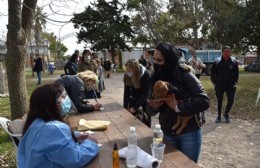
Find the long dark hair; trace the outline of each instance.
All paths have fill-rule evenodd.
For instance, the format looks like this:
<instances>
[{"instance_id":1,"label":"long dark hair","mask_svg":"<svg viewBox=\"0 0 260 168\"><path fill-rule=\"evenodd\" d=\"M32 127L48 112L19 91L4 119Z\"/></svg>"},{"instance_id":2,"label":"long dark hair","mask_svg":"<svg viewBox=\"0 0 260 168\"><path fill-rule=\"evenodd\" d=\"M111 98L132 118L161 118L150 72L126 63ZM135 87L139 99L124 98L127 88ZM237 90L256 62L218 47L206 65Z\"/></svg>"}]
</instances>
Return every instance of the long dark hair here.
<instances>
[{"instance_id":1,"label":"long dark hair","mask_svg":"<svg viewBox=\"0 0 260 168\"><path fill-rule=\"evenodd\" d=\"M154 81L161 80L169 81L172 80L174 73L174 72L178 66L179 65L179 61L178 61L180 57L178 50L172 44L168 42L160 42L155 49L160 51L161 52L164 59L165 64L163 66L163 71L158 74L160 72L155 71L154 74L153 79L154 77Z\"/></svg>"},{"instance_id":2,"label":"long dark hair","mask_svg":"<svg viewBox=\"0 0 260 168\"><path fill-rule=\"evenodd\" d=\"M29 110L26 122L23 129L23 135L24 135L32 123L37 119L42 119L46 122L54 120L57 120L63 122L63 119L59 111L60 110L58 105L57 104L57 100L62 93L64 89L61 84L57 83L51 83L53 84L49 84L36 88L32 94L30 99L30 103Z\"/></svg>"},{"instance_id":3,"label":"long dark hair","mask_svg":"<svg viewBox=\"0 0 260 168\"><path fill-rule=\"evenodd\" d=\"M60 108L57 104L57 100L60 96L64 90L63 86L60 84L56 82L49 84L36 88L32 94L30 100L30 104L29 111L28 113L26 122L23 129L23 135L24 135L33 122L37 119L41 119L45 121L46 122L56 120L57 120L64 123L63 118L60 113ZM72 138L76 141L77 141L74 133L71 130Z\"/></svg>"}]
</instances>

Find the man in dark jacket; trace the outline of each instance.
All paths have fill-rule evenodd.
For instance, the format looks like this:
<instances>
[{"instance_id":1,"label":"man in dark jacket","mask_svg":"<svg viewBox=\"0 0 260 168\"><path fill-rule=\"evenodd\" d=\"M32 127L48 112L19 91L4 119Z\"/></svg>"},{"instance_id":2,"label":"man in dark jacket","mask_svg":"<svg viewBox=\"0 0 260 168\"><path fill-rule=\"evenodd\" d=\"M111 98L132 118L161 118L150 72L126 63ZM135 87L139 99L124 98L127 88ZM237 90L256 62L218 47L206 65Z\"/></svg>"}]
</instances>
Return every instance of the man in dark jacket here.
<instances>
[{"instance_id":1,"label":"man in dark jacket","mask_svg":"<svg viewBox=\"0 0 260 168\"><path fill-rule=\"evenodd\" d=\"M100 110L100 109L102 105L98 103L94 105L90 104L86 101L85 94L87 91L86 91L84 82L76 75L66 75L56 80L55 82L62 84L72 101L76 107L78 111L78 112L82 113L86 112L90 112Z\"/></svg>"},{"instance_id":2,"label":"man in dark jacket","mask_svg":"<svg viewBox=\"0 0 260 168\"><path fill-rule=\"evenodd\" d=\"M40 54L36 54L36 59L34 59L34 64L35 62L33 70L34 71L37 73L38 82L38 85L42 84L41 83L41 74L43 70L43 66L42 59L39 55Z\"/></svg>"},{"instance_id":3,"label":"man in dark jacket","mask_svg":"<svg viewBox=\"0 0 260 168\"><path fill-rule=\"evenodd\" d=\"M227 96L227 103L224 114L225 122L228 123L230 122L229 118L229 114L228 114L233 104L236 90L236 85L238 81L239 76L238 65L237 61L233 58L231 58L231 51L230 47L227 46L222 49L222 57L217 58L215 61L211 70L211 80L212 82L215 86L215 91L217 99L218 107L218 116L215 122L220 124L221 120L221 114L223 99L224 92L226 92Z\"/></svg>"}]
</instances>

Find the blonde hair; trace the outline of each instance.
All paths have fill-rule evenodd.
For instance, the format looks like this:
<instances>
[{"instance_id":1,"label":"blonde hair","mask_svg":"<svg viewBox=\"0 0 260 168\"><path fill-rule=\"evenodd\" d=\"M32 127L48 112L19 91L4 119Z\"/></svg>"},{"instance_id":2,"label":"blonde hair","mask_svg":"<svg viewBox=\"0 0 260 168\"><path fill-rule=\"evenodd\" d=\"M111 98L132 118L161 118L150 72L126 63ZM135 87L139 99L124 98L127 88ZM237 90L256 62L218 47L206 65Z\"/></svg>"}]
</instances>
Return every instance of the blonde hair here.
<instances>
[{"instance_id":1,"label":"blonde hair","mask_svg":"<svg viewBox=\"0 0 260 168\"><path fill-rule=\"evenodd\" d=\"M132 59L128 60L125 64L125 67L129 67L129 68L133 69L132 77L130 77L126 74L125 73L124 78L123 80L125 84L125 85L129 85L129 86L133 85L135 87L133 88L139 89L141 87L140 82L140 73L141 73L140 71L141 67L139 63L136 59Z\"/></svg>"}]
</instances>

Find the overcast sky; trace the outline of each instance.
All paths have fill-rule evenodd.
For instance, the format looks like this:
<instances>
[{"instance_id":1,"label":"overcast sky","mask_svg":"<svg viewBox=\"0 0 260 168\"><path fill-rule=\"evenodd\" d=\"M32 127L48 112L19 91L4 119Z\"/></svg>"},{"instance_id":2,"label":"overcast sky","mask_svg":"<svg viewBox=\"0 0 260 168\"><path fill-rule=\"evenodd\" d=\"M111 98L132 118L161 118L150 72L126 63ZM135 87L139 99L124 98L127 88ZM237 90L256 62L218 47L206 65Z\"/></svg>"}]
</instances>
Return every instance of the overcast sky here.
<instances>
[{"instance_id":1,"label":"overcast sky","mask_svg":"<svg viewBox=\"0 0 260 168\"><path fill-rule=\"evenodd\" d=\"M50 19L58 21L63 22L69 21L72 17L72 14L82 12L89 3L90 0L38 0L38 1L37 5L41 7L42 5L43 7L43 12L45 12ZM61 23L50 21L48 21L46 27L46 31L50 33L54 32L58 39L59 35L62 40L66 35L77 31L79 30L73 28L73 24L71 23ZM2 41L6 36L7 31L6 26L8 23L8 0L0 0L1 7L0 10L0 37ZM69 55L73 54L74 50L76 49L83 50L84 45L85 45L83 41L81 44L77 44L77 40L76 36L72 36L74 37L67 38L62 41L63 44L68 48L68 52L65 54L69 54ZM52 9L51 11L50 6L50 4ZM57 14L54 13L59 13Z\"/></svg>"}]
</instances>

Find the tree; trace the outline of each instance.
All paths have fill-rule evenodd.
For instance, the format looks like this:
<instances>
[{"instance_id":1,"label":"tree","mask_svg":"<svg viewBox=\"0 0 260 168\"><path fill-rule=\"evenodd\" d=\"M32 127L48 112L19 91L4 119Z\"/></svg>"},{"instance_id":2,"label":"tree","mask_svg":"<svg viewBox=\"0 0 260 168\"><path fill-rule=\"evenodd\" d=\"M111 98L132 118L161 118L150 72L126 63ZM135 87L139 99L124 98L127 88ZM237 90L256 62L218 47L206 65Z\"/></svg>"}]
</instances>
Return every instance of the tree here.
<instances>
[{"instance_id":1,"label":"tree","mask_svg":"<svg viewBox=\"0 0 260 168\"><path fill-rule=\"evenodd\" d=\"M47 39L50 43L49 48L47 49L49 49L52 56L53 58L54 56L55 60L59 59L57 57L56 49L57 51L57 46L59 46L59 50L60 50L61 57L63 57L65 53L66 53L68 49L64 44L57 41L55 36L54 33L51 33L43 32L43 38Z\"/></svg>"},{"instance_id":2,"label":"tree","mask_svg":"<svg viewBox=\"0 0 260 168\"><path fill-rule=\"evenodd\" d=\"M177 19L177 22L182 23L184 26L182 30L180 30L184 33L182 38L187 40L185 41L189 41L190 45L194 47L192 48L198 49L199 47L199 43L198 39L199 29L200 28L204 25L204 21L205 13L202 7L202 0L170 0L169 6L169 10L172 15Z\"/></svg>"},{"instance_id":3,"label":"tree","mask_svg":"<svg viewBox=\"0 0 260 168\"><path fill-rule=\"evenodd\" d=\"M126 15L122 15L124 7L118 0L114 0L107 2L104 0L98 0L97 3L89 5L84 12L78 14L74 14L74 16L72 19L75 28L80 29L77 35L79 42L83 41L92 45L91 49L95 50L99 50L108 49L111 53L111 54L114 59L116 49L129 50L130 48L126 42L133 37L133 31L130 22L130 18Z\"/></svg>"},{"instance_id":4,"label":"tree","mask_svg":"<svg viewBox=\"0 0 260 168\"><path fill-rule=\"evenodd\" d=\"M35 42L37 49L36 53L37 52L39 55L39 44L43 43L42 42L42 34L44 27L45 29L46 21L46 13L43 13L43 8L42 8L38 6L37 5L36 11L34 15L33 23L34 33Z\"/></svg>"},{"instance_id":5,"label":"tree","mask_svg":"<svg viewBox=\"0 0 260 168\"><path fill-rule=\"evenodd\" d=\"M232 15L235 8L236 0L203 0L203 8L205 11L208 17L206 20L207 25L203 27L208 30L204 30L205 33L206 31L209 35L208 36L211 42L212 41L214 43L214 47L212 48L219 49L220 49L223 41L222 40L226 25Z\"/></svg>"},{"instance_id":6,"label":"tree","mask_svg":"<svg viewBox=\"0 0 260 168\"><path fill-rule=\"evenodd\" d=\"M225 29L223 34L222 43L226 43L228 45L232 46L232 47L237 50L248 51L252 48L250 47L256 46L257 48L257 56L259 60L260 58L260 25L260 4L258 0L245 1L247 2L244 4L236 4L236 9L230 19L226 24Z\"/></svg>"},{"instance_id":7,"label":"tree","mask_svg":"<svg viewBox=\"0 0 260 168\"><path fill-rule=\"evenodd\" d=\"M20 118L21 116L25 114L27 107L27 94L25 76L25 69L27 54L27 41L30 35L31 30L34 11L36 7L37 0L24 0L23 6L21 0L8 0L8 22L7 43L6 41L7 49L6 66L7 70L8 86L10 98L11 111L11 115L12 119Z\"/></svg>"},{"instance_id":8,"label":"tree","mask_svg":"<svg viewBox=\"0 0 260 168\"><path fill-rule=\"evenodd\" d=\"M136 45L137 43L141 43L145 45L154 46L160 42L161 40L162 42L162 37L166 37L165 36L161 34L163 30L159 30L161 25L156 24L158 23L164 20L162 17L160 21L160 18L163 12L161 9L162 9L163 4L161 1L149 0L128 0L127 3L127 8L129 11L129 13L134 13L132 19L132 23L134 30L136 34L135 38L133 40L133 44ZM167 25L163 28L167 29Z\"/></svg>"}]
</instances>

